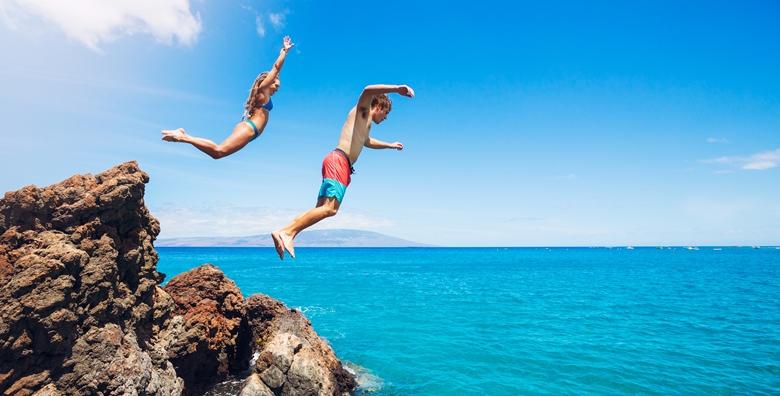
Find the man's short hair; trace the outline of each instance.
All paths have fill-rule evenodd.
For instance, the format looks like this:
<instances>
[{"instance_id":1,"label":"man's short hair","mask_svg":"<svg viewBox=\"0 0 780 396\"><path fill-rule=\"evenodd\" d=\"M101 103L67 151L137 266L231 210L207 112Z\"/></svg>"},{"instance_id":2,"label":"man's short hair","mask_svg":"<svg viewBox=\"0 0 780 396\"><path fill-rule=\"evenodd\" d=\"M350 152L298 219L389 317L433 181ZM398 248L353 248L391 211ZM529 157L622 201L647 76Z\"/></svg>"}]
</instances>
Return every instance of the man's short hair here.
<instances>
[{"instance_id":1,"label":"man's short hair","mask_svg":"<svg viewBox=\"0 0 780 396\"><path fill-rule=\"evenodd\" d=\"M372 98L371 105L372 108L376 106L380 106L381 109L387 109L388 113L390 111L392 107L392 103L388 96L385 94L379 94L381 95L376 95Z\"/></svg>"}]
</instances>

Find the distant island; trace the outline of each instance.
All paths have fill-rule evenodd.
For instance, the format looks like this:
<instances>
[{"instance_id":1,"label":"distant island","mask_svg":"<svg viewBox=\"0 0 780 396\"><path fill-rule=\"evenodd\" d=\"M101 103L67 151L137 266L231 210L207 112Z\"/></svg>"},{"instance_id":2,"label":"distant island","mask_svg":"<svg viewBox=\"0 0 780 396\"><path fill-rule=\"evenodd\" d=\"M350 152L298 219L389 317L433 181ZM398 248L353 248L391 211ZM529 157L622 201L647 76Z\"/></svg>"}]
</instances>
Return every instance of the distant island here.
<instances>
[{"instance_id":1,"label":"distant island","mask_svg":"<svg viewBox=\"0 0 780 396\"><path fill-rule=\"evenodd\" d=\"M375 232L350 229L327 229L323 230L308 230L296 237L296 246L309 247L433 247L429 245L411 241ZM260 235L225 237L199 237L165 238L156 241L154 246L161 247L272 247L273 243L269 234Z\"/></svg>"}]
</instances>

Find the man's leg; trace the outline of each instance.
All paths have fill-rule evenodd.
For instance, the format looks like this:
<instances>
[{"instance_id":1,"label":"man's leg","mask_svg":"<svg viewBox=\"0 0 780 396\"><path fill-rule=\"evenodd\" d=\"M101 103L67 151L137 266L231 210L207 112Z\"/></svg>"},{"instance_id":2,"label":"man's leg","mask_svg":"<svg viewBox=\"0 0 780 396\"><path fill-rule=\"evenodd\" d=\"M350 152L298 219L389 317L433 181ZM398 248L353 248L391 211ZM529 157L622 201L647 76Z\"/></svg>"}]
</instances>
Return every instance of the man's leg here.
<instances>
[{"instance_id":1,"label":"man's leg","mask_svg":"<svg viewBox=\"0 0 780 396\"><path fill-rule=\"evenodd\" d=\"M303 213L296 218L287 226L279 230L272 233L275 244L279 238L283 244L282 247L288 251L293 258L295 257L293 239L302 231L307 228L328 217L334 216L338 211L340 204L335 197L320 197L315 208ZM280 250L277 244L277 253ZM280 253L280 258L283 257L283 253Z\"/></svg>"}]
</instances>

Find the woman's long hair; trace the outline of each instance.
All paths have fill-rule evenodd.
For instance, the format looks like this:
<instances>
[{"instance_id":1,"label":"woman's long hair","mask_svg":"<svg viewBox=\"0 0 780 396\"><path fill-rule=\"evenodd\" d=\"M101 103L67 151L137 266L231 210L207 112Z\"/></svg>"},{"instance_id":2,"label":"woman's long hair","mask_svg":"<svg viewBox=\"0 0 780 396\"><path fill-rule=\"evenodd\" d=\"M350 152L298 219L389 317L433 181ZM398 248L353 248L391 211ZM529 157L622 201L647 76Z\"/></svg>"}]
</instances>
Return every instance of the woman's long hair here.
<instances>
[{"instance_id":1,"label":"woman's long hair","mask_svg":"<svg viewBox=\"0 0 780 396\"><path fill-rule=\"evenodd\" d=\"M252 116L257 107L261 107L258 105L259 88L260 84L265 80L269 73L267 72L263 72L257 76L249 92L249 95L245 104L243 119L246 119Z\"/></svg>"}]
</instances>

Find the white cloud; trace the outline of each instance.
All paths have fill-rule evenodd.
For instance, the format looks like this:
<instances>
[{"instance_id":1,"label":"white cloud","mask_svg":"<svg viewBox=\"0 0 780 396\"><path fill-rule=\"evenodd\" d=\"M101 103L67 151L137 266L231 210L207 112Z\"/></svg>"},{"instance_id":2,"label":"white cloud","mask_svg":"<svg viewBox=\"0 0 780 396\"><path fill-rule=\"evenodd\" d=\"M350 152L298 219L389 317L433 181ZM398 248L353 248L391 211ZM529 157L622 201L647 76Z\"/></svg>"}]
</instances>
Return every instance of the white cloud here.
<instances>
[{"instance_id":1,"label":"white cloud","mask_svg":"<svg viewBox=\"0 0 780 396\"><path fill-rule=\"evenodd\" d=\"M277 30L282 29L285 25L286 14L287 12L285 10L284 12L274 13L273 12L268 14L269 21L270 21L273 27Z\"/></svg>"},{"instance_id":2,"label":"white cloud","mask_svg":"<svg viewBox=\"0 0 780 396\"><path fill-rule=\"evenodd\" d=\"M267 207L214 206L194 207L181 207L173 205L164 205L157 208L152 208L152 212L161 222L161 238L171 238L205 236L243 236L269 233L286 225L303 211L310 208L303 208L299 210L285 209L275 209ZM387 219L374 217L370 215L341 210L335 217L325 219L312 228L325 229L342 228L375 230L392 226L393 222Z\"/></svg>"},{"instance_id":3,"label":"white cloud","mask_svg":"<svg viewBox=\"0 0 780 396\"><path fill-rule=\"evenodd\" d=\"M0 19L1 23L11 30L18 30L19 26L15 19L11 16L11 9L13 4L11 4L10 0L0 0Z\"/></svg>"},{"instance_id":4,"label":"white cloud","mask_svg":"<svg viewBox=\"0 0 780 396\"><path fill-rule=\"evenodd\" d=\"M712 144L722 144L729 143L728 139L721 137L708 137L706 140L707 143Z\"/></svg>"},{"instance_id":5,"label":"white cloud","mask_svg":"<svg viewBox=\"0 0 780 396\"><path fill-rule=\"evenodd\" d=\"M247 5L241 5L242 9L249 11L255 14L255 18L256 32L260 38L265 38L267 33L266 24L266 20L270 23L273 28L278 31L285 26L286 16L288 12L287 10L275 13L273 12L263 13L258 11L252 7Z\"/></svg>"},{"instance_id":6,"label":"white cloud","mask_svg":"<svg viewBox=\"0 0 780 396\"><path fill-rule=\"evenodd\" d=\"M0 0L0 5L5 23L12 28L18 29L27 25L26 17L38 17L59 27L69 37L95 50L99 50L99 44L114 40L121 36L141 33L150 34L159 41L170 45L175 41L184 45L191 45L196 41L201 29L200 15L191 13L189 0L14 0Z\"/></svg>"},{"instance_id":7,"label":"white cloud","mask_svg":"<svg viewBox=\"0 0 780 396\"><path fill-rule=\"evenodd\" d=\"M262 16L257 15L256 18L256 30L259 37L264 38L266 34L266 31Z\"/></svg>"},{"instance_id":8,"label":"white cloud","mask_svg":"<svg viewBox=\"0 0 780 396\"><path fill-rule=\"evenodd\" d=\"M713 159L703 160L704 163L713 163L731 165L735 165L744 170L764 170L774 168L780 166L780 149L761 152L747 156L725 156Z\"/></svg>"},{"instance_id":9,"label":"white cloud","mask_svg":"<svg viewBox=\"0 0 780 396\"><path fill-rule=\"evenodd\" d=\"M749 159L749 161L742 166L742 169L753 170L763 170L772 168L777 167L780 162L780 149L776 149L778 150L764 152L752 155Z\"/></svg>"}]
</instances>

